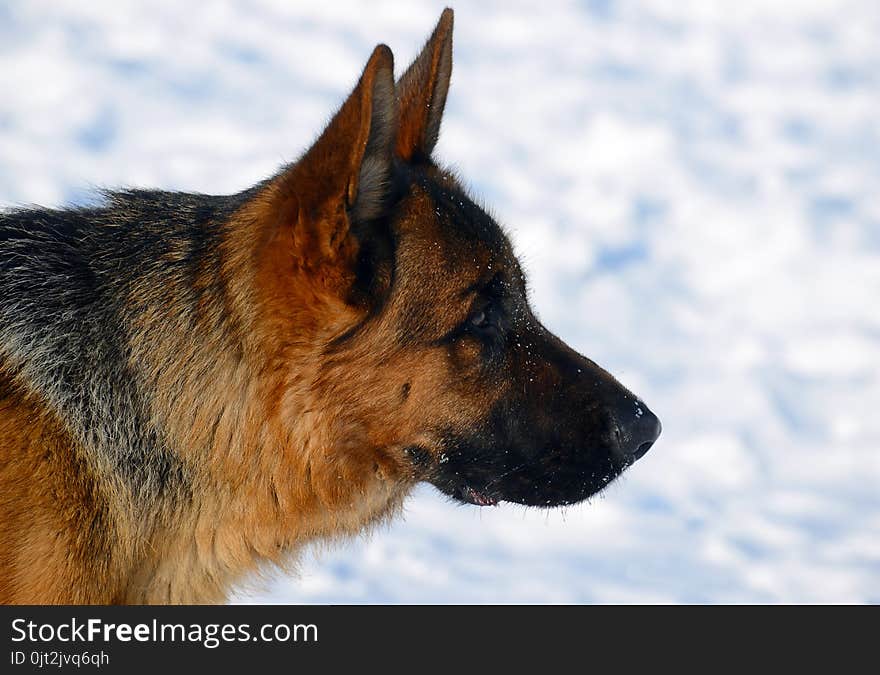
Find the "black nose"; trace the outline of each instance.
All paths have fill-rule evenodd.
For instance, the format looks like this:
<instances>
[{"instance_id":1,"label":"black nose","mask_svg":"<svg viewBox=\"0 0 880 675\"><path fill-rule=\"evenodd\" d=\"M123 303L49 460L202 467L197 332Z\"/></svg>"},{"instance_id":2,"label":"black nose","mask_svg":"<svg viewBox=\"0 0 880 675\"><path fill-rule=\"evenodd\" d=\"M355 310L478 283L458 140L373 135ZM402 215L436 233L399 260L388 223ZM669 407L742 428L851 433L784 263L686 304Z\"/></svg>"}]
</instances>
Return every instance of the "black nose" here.
<instances>
[{"instance_id":1,"label":"black nose","mask_svg":"<svg viewBox=\"0 0 880 675\"><path fill-rule=\"evenodd\" d=\"M641 401L637 400L635 402L623 407L616 415L616 444L622 458L629 463L636 461L645 455L660 435L662 428L660 421Z\"/></svg>"}]
</instances>

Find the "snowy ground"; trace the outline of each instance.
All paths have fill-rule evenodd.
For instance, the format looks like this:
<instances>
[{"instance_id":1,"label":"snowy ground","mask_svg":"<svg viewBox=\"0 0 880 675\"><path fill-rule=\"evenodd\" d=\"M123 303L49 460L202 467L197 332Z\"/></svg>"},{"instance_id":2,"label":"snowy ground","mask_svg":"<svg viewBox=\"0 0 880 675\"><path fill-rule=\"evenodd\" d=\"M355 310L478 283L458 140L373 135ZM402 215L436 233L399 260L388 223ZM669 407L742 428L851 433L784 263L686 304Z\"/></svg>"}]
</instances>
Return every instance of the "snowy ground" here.
<instances>
[{"instance_id":1,"label":"snowy ground","mask_svg":"<svg viewBox=\"0 0 880 675\"><path fill-rule=\"evenodd\" d=\"M601 498L564 511L454 506L426 487L410 498L406 518L349 545L306 555L297 577L279 577L240 593L239 601L326 602L880 602L880 3L809 0L516 2L505 0L456 5L455 70L438 156L455 165L507 226L530 271L535 305L546 324L641 395L663 420L664 434L653 450ZM376 42L388 42L401 68L415 54L440 14L437 2L148 2L21 1L0 3L0 204L84 203L93 185L133 185L213 192L237 191L267 175L307 145L348 90Z\"/></svg>"}]
</instances>

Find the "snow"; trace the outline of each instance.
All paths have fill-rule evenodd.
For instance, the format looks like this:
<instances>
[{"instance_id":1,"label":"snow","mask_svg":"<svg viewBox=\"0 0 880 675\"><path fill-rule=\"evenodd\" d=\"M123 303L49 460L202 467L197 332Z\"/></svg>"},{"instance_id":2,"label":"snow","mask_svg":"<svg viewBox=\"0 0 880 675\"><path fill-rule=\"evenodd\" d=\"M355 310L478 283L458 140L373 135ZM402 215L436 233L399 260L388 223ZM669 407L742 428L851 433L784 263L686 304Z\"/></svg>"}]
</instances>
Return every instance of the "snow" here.
<instances>
[{"instance_id":1,"label":"snow","mask_svg":"<svg viewBox=\"0 0 880 675\"><path fill-rule=\"evenodd\" d=\"M236 601L319 602L880 602L880 92L880 5L871 0L843 1L602 0L534 3L498 1L456 5L455 69L437 155L456 168L509 231L530 275L533 303L544 322L568 342L613 372L660 416L665 431L653 450L592 503L550 512L507 505L492 509L453 505L425 486L407 502L406 517L346 545L316 549L302 559L297 575L247 583ZM419 50L443 7L438 2L227 2L223 3L20 1L0 5L0 204L88 203L94 186L136 185L220 193L251 185L303 151L348 91L375 43L388 42L401 69Z\"/></svg>"}]
</instances>

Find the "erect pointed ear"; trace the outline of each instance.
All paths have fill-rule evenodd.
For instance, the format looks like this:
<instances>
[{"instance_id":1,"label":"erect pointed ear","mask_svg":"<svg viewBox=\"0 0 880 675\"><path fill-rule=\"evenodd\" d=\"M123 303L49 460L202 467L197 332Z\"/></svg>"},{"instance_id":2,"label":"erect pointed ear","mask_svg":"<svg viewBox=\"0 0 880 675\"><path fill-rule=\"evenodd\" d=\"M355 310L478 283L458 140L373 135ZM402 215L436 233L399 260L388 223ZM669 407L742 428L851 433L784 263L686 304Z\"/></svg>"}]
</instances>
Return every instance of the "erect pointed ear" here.
<instances>
[{"instance_id":1,"label":"erect pointed ear","mask_svg":"<svg viewBox=\"0 0 880 675\"><path fill-rule=\"evenodd\" d=\"M452 66L452 48L453 10L447 7L443 12L435 29L419 55L400 78L396 86L399 116L399 126L395 147L396 155L407 161L429 158L438 139L440 126L450 81Z\"/></svg>"},{"instance_id":2,"label":"erect pointed ear","mask_svg":"<svg viewBox=\"0 0 880 675\"><path fill-rule=\"evenodd\" d=\"M268 269L293 269L307 272L314 283L356 302L379 286L378 255L371 225L387 207L396 124L396 104L394 92L393 56L388 46L380 45L374 49L357 84L320 136L301 158L267 181L250 204L248 215L253 222L269 224L265 241L272 244L263 260Z\"/></svg>"},{"instance_id":3,"label":"erect pointed ear","mask_svg":"<svg viewBox=\"0 0 880 675\"><path fill-rule=\"evenodd\" d=\"M390 47L379 45L374 49L355 88L314 144L284 175L284 192L294 192L300 210L307 210L314 213L336 205L341 199L349 212L355 220L375 217L382 201L391 166L391 149L396 121L396 111L394 103L393 57Z\"/></svg>"}]
</instances>

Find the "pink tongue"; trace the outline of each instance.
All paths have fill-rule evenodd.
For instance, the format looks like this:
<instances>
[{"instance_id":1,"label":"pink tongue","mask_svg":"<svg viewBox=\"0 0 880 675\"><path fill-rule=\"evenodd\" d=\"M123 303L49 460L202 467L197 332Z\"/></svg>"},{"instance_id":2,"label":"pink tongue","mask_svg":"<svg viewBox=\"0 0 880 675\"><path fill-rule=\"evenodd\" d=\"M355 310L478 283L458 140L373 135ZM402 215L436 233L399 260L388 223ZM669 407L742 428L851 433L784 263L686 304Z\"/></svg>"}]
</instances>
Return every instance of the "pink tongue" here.
<instances>
[{"instance_id":1,"label":"pink tongue","mask_svg":"<svg viewBox=\"0 0 880 675\"><path fill-rule=\"evenodd\" d=\"M477 505L484 506L493 506L497 505L497 501L476 491L470 487L466 487L469 498Z\"/></svg>"}]
</instances>

